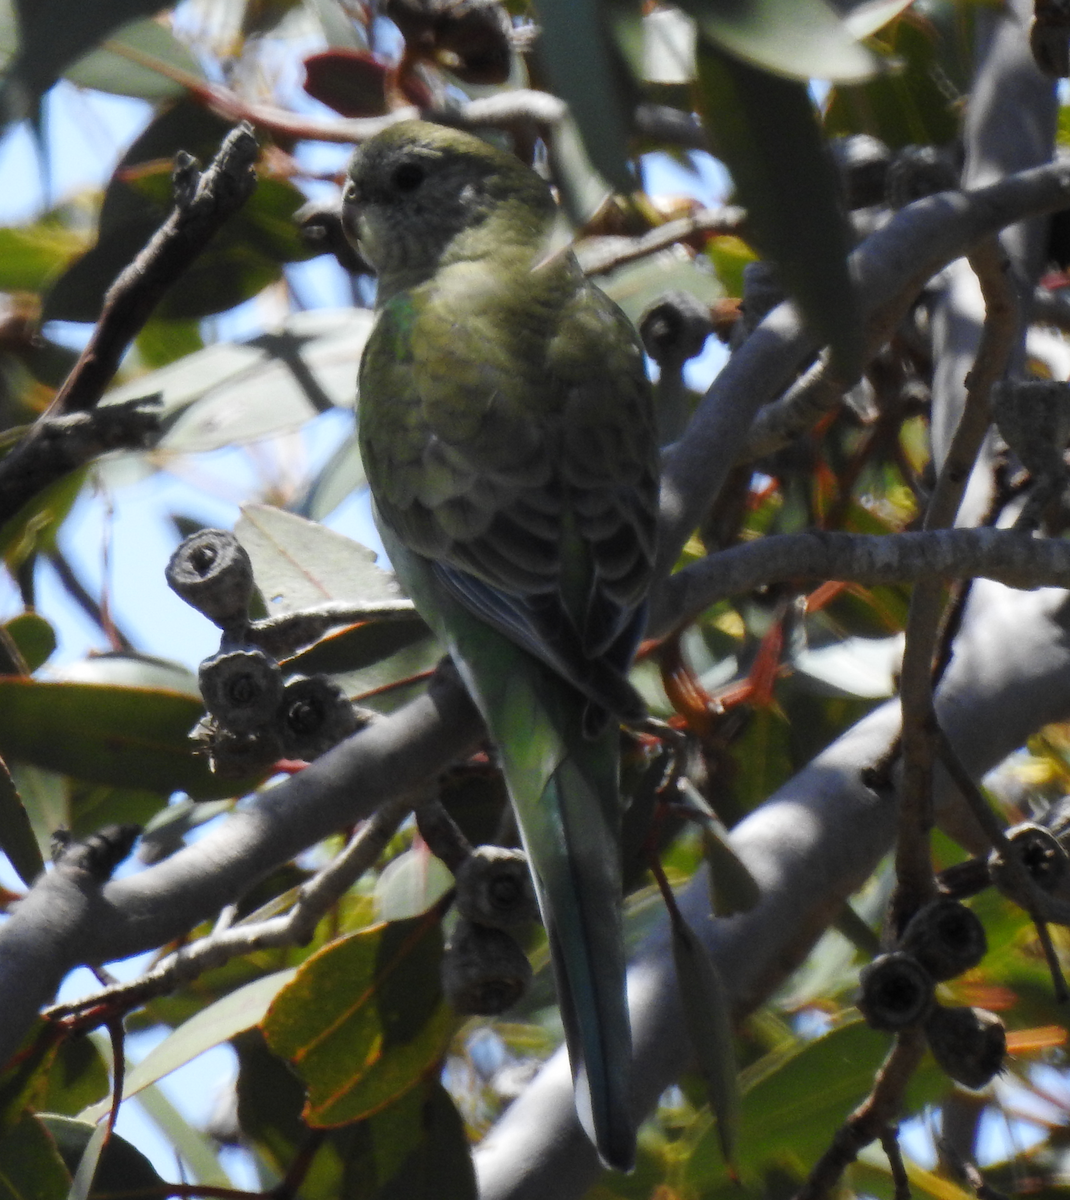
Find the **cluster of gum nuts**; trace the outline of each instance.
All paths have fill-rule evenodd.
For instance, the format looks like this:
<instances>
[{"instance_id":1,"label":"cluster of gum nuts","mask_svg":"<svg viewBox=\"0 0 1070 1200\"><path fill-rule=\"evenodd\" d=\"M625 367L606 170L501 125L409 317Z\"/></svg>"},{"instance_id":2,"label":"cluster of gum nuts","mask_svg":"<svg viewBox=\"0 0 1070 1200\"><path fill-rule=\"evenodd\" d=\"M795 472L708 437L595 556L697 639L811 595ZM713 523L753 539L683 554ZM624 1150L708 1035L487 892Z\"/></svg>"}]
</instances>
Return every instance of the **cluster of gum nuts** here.
<instances>
[{"instance_id":1,"label":"cluster of gum nuts","mask_svg":"<svg viewBox=\"0 0 1070 1200\"><path fill-rule=\"evenodd\" d=\"M368 722L369 715L354 707L339 685L325 675L285 677L279 661L258 644L270 627L275 643L286 640L279 622L250 620L249 610L255 584L248 554L231 532L206 528L185 539L167 563L166 578L172 590L221 629L220 650L200 664L199 684L207 713L190 735L215 772L228 777L249 776L284 759L313 761ZM437 828L434 848L455 876L454 905L457 911L443 959L442 974L444 994L456 1011L466 1015L494 1015L513 1005L531 985L531 966L512 931L539 918L525 854L491 844L472 848L447 813L436 803L437 817L420 824Z\"/></svg>"}]
</instances>

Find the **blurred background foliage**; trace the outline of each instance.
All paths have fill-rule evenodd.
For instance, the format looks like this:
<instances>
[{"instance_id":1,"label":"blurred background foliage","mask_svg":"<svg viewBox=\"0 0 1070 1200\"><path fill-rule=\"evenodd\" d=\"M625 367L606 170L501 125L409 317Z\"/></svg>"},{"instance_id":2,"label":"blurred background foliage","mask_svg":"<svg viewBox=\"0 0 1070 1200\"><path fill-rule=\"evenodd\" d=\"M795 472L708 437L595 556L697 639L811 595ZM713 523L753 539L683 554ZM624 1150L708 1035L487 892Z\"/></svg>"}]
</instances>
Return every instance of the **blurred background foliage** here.
<instances>
[{"instance_id":1,"label":"blurred background foliage","mask_svg":"<svg viewBox=\"0 0 1070 1200\"><path fill-rule=\"evenodd\" d=\"M825 4L825 0L689 0L673 6L627 0L385 0L187 0L160 13L157 0L0 0L0 118L10 133L30 129L43 167L66 149L51 142L48 95L58 82L146 101L151 115L98 189L49 199L33 217L0 227L0 439L6 449L49 404L114 281L168 213L172 158L183 149L206 163L238 116L252 121L260 143L258 190L146 321L104 403L162 393L164 432L151 451L110 455L48 489L0 529L7 588L0 650L0 843L11 864L5 905L41 870L53 829L84 836L115 822L146 826L133 871L172 852L265 781L214 775L187 736L204 711L193 669L211 637L187 644L147 587L180 537L203 525L224 475L247 505L235 531L251 557L264 613L359 601L376 588L369 556L314 521L371 539L352 424L356 372L375 287L357 258L333 255L328 216L346 160L340 118L377 119L406 106L442 109L521 88L546 89L568 101L571 116L552 126L526 119L491 134L548 173L559 191L583 262L602 256L598 281L636 321L666 292L687 292L709 313L709 344L685 370L662 361L659 397L677 431L710 375L763 307L758 259L777 265L772 296L793 295L816 337L850 370L861 349L845 256L869 215L887 208L886 177L904 150L954 165L980 0ZM439 977L448 874L408 825L302 949L263 951L226 964L129 1016L131 1033L154 1032L156 1048L127 1070L125 1090L151 1116L194 1185L268 1187L290 1177L307 1200L475 1196L469 1151L561 1039L541 930L525 935L535 977L527 996L500 1018L459 1018L444 1003ZM730 827L893 690L909 591L831 584L804 596L777 586L718 604L670 642L648 647L635 673L653 712L690 730L701 749L701 792ZM734 1171L750 1193L790 1196L847 1113L867 1092L889 1041L860 1022L853 1001L892 880L885 865L857 898L849 936L831 930L778 995L737 1032L743 1109ZM928 472L927 399L932 364L920 322L873 362L847 405L789 448L735 474L684 554L686 560L743 540L808 529L890 533L912 528ZM1031 926L1009 903L988 892L973 902L989 934L989 957L947 991L1004 1015L1012 1049L1009 1073L981 1095L956 1090L930 1060L914 1079L908 1169L915 1190L946 1200L966 1194L936 1163L931 1133L949 1120L968 1121L994 1187L1054 1196L1066 1187L1069 1103L1063 1025ZM65 1196L110 1091L112 1044L99 1033L66 1041L42 1022L0 1076L0 1195ZM705 1089L696 1075L668 1091L641 1131L638 1171L600 1181L592 1198L735 1196ZM328 673L357 704L387 712L422 688L439 654L419 623L338 626L285 664L287 672ZM105 560L100 585L82 578L65 539L79 502L120 509L147 479L181 478L215 496L174 508L160 546L140 546L141 573L108 574L112 525L81 551ZM989 782L1011 822L1065 795L1070 781L1070 731L1049 728ZM513 840L502 787L486 759L472 760L443 781L443 801L473 844ZM158 1082L206 1050L230 1042L238 1080L218 1104L172 1105ZM167 1167L117 1136L103 1153L93 1191L154 1194ZM644 234L723 202L742 205L746 221L730 232L689 231L657 253L632 252ZM661 864L674 885L691 878L711 849L701 827L670 822L661 829ZM277 872L240 904L243 914L284 904L340 837ZM628 939L635 945L664 911L645 863L636 859L627 906ZM345 1010L343 1049L297 1074L288 1064ZM885 1156L865 1154L847 1179L860 1194L893 1196ZM55 654L74 611L96 628L97 653ZM637 748L626 765L635 796L651 788L647 757ZM118 611L146 610L151 639L125 632ZM938 838L940 867L963 855Z\"/></svg>"}]
</instances>

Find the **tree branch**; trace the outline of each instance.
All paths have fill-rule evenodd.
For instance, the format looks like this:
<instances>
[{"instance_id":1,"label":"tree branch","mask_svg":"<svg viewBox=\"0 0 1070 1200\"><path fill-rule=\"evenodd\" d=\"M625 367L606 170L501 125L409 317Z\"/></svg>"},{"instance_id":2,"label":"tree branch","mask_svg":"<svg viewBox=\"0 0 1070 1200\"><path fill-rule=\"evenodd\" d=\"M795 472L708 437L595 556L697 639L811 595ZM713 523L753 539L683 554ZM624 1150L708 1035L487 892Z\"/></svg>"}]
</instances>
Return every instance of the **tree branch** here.
<instances>
[{"instance_id":1,"label":"tree branch","mask_svg":"<svg viewBox=\"0 0 1070 1200\"><path fill-rule=\"evenodd\" d=\"M392 716L373 723L290 779L260 794L211 834L146 871L99 886L58 868L42 876L0 929L0 1063L7 1061L43 1004L47 1003L64 974L77 965L110 961L161 945L180 936L242 896L270 870L340 828L370 816L383 803L421 787L451 763L473 751L483 736L482 724L462 685L451 671L438 674L428 692Z\"/></svg>"},{"instance_id":2,"label":"tree branch","mask_svg":"<svg viewBox=\"0 0 1070 1200\"><path fill-rule=\"evenodd\" d=\"M158 397L147 397L104 407L98 410L59 416L43 415L0 462L0 525L12 518L47 487L67 474L109 451L146 449L153 443L160 424Z\"/></svg>"},{"instance_id":3,"label":"tree branch","mask_svg":"<svg viewBox=\"0 0 1070 1200\"><path fill-rule=\"evenodd\" d=\"M927 576L915 585L908 615L900 691L902 713L900 803L900 828L896 849L896 887L892 903L894 927L899 931L916 909L936 895L936 886L932 866L929 836L933 822L932 789L937 730L933 696L934 660L944 605L942 580ZM924 532L944 528L954 521L991 419L990 395L993 385L1005 375L1019 336L1024 334L1015 293L1007 276L1008 263L1001 247L994 237L981 242L969 260L979 279L986 306L986 317L975 363L967 379L967 396L956 431L943 463L924 518Z\"/></svg>"},{"instance_id":4,"label":"tree branch","mask_svg":"<svg viewBox=\"0 0 1070 1200\"><path fill-rule=\"evenodd\" d=\"M197 171L191 158L176 161L174 177L175 206L168 218L130 265L124 269L106 293L102 313L88 344L50 407L56 413L84 411L94 407L115 374L123 354L159 302L230 217L251 197L256 184L254 166L259 150L251 128L243 124L226 136L216 157L203 173Z\"/></svg>"},{"instance_id":5,"label":"tree branch","mask_svg":"<svg viewBox=\"0 0 1070 1200\"><path fill-rule=\"evenodd\" d=\"M990 578L1015 588L1070 587L1070 544L1062 539L1034 537L1014 530L982 529L949 529L877 535L814 531L769 536L714 553L674 573L662 586L647 628L648 636L661 637L697 618L709 605L729 596L742 594L771 583L819 581L849 581L870 586L916 582L928 578L939 580Z\"/></svg>"},{"instance_id":6,"label":"tree branch","mask_svg":"<svg viewBox=\"0 0 1070 1200\"><path fill-rule=\"evenodd\" d=\"M113 378L125 351L163 297L230 216L247 201L256 184L253 166L259 149L249 126L241 126L228 135L210 166L200 175L189 160L176 165L174 178L175 208L147 245L121 273L106 293L103 310L89 341L46 413L0 463L0 525L7 521L48 484L107 449L144 446L159 422L153 424L143 400L88 416Z\"/></svg>"},{"instance_id":7,"label":"tree branch","mask_svg":"<svg viewBox=\"0 0 1070 1200\"><path fill-rule=\"evenodd\" d=\"M684 436L665 453L662 476L658 573L668 575L682 547L718 493L735 462L767 453L790 440L839 401L843 386L821 361L812 366L781 400L770 404L817 349L788 301L772 311L728 361L707 392ZM970 192L949 192L926 198L903 209L852 253L851 264L863 313L867 359L879 350L930 277L987 235L1030 216L1054 211L1070 204L1070 162L1060 160Z\"/></svg>"}]
</instances>

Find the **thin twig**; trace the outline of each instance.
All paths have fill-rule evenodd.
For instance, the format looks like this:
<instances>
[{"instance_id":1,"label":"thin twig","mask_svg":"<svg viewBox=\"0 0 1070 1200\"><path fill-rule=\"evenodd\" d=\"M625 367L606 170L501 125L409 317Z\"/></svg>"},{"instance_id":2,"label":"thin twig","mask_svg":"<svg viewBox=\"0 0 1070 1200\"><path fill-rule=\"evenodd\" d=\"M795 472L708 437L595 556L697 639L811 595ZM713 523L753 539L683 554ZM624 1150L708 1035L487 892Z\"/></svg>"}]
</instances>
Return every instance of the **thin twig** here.
<instances>
[{"instance_id":1,"label":"thin twig","mask_svg":"<svg viewBox=\"0 0 1070 1200\"><path fill-rule=\"evenodd\" d=\"M116 985L76 1001L50 1007L43 1016L55 1020L77 1019L84 1015L95 1024L107 1014L136 1008L154 997L165 994L237 956L257 950L305 944L321 918L355 881L372 866L420 797L407 792L384 803L346 847L328 865L299 889L296 900L287 914L259 919L257 913L234 925L220 921L211 934L166 956L150 971L130 983Z\"/></svg>"},{"instance_id":2,"label":"thin twig","mask_svg":"<svg viewBox=\"0 0 1070 1200\"><path fill-rule=\"evenodd\" d=\"M882 1133L880 1139L882 1147L889 1161L894 1185L894 1200L910 1200L911 1194L909 1182L898 1139L898 1131L896 1127L889 1126Z\"/></svg>"},{"instance_id":3,"label":"thin twig","mask_svg":"<svg viewBox=\"0 0 1070 1200\"><path fill-rule=\"evenodd\" d=\"M156 396L98 408L94 411L42 417L0 462L0 524L10 519L47 487L108 451L146 449L152 444L159 430L159 401Z\"/></svg>"},{"instance_id":4,"label":"thin twig","mask_svg":"<svg viewBox=\"0 0 1070 1200\"><path fill-rule=\"evenodd\" d=\"M691 216L670 221L636 237L605 237L579 243L575 249L582 270L589 276L597 276L691 239L740 233L746 223L746 211L733 205L720 208L703 210Z\"/></svg>"},{"instance_id":5,"label":"thin twig","mask_svg":"<svg viewBox=\"0 0 1070 1200\"><path fill-rule=\"evenodd\" d=\"M124 353L160 301L225 222L251 196L256 180L253 166L259 150L251 129L243 124L228 135L208 169L198 175L190 158L175 166L175 208L146 246L120 274L105 295L102 313L86 346L46 413L0 463L0 524L7 521L47 485L107 449L145 446L158 427L158 416L139 401L89 416L114 377Z\"/></svg>"},{"instance_id":6,"label":"thin twig","mask_svg":"<svg viewBox=\"0 0 1070 1200\"><path fill-rule=\"evenodd\" d=\"M104 626L101 607L81 582L67 558L57 546L53 546L44 556L55 571L65 591L90 619L103 630ZM119 648L125 651L130 651L134 649L133 643L112 620L111 628L119 642Z\"/></svg>"},{"instance_id":7,"label":"thin twig","mask_svg":"<svg viewBox=\"0 0 1070 1200\"><path fill-rule=\"evenodd\" d=\"M944 609L942 580L922 579L915 586L908 615L900 691L903 719L901 746L900 824L896 852L896 888L892 903L893 924L898 929L916 909L937 894L928 837L933 823L932 790L937 728L933 697L933 665ZM1018 297L1009 279L1007 258L995 236L985 239L969 257L985 298L986 316L976 360L968 378L965 405L922 523L926 532L952 525L990 421L989 397L993 384L1005 375L1019 331Z\"/></svg>"},{"instance_id":8,"label":"thin twig","mask_svg":"<svg viewBox=\"0 0 1070 1200\"><path fill-rule=\"evenodd\" d=\"M794 439L840 400L840 385L819 362L804 374L796 388L812 390L818 402L802 411L793 406L797 389L784 393L817 349L792 306L786 303L773 310L734 354L704 396L684 436L664 453L659 514L657 579L668 577L688 537L702 519L737 462L765 454ZM1065 207L1070 196L1070 163L1060 160L966 193L942 193L909 205L855 249L850 258L859 300L863 310L867 360L880 350L931 276L988 235L1018 220ZM657 591L651 596L652 628L662 627Z\"/></svg>"}]
</instances>

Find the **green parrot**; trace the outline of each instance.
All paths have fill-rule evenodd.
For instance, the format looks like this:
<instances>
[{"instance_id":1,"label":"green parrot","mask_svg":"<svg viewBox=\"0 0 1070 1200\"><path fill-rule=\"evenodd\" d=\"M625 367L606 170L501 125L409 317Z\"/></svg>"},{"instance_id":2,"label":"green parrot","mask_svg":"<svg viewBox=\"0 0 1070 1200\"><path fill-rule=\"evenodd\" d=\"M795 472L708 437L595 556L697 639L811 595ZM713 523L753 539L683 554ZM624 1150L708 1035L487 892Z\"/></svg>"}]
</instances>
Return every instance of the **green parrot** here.
<instances>
[{"instance_id":1,"label":"green parrot","mask_svg":"<svg viewBox=\"0 0 1070 1200\"><path fill-rule=\"evenodd\" d=\"M642 631L656 537L657 459L652 403L641 343L625 315L584 277L572 252L556 245L557 211L550 189L538 173L472 135L417 120L392 126L356 151L345 188L343 218L347 232L378 272L378 319L364 352L359 375L359 438L381 536L399 579L452 656L496 743L547 930L581 1121L607 1165L627 1170L634 1162L635 1131L630 1092L631 1046L621 922L619 753L620 723L642 719L645 707L625 677Z\"/></svg>"}]
</instances>

